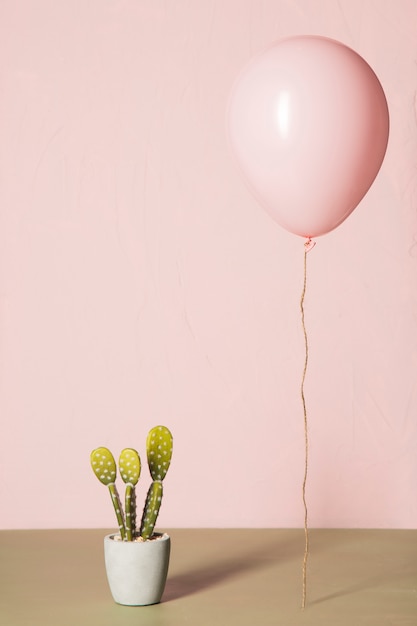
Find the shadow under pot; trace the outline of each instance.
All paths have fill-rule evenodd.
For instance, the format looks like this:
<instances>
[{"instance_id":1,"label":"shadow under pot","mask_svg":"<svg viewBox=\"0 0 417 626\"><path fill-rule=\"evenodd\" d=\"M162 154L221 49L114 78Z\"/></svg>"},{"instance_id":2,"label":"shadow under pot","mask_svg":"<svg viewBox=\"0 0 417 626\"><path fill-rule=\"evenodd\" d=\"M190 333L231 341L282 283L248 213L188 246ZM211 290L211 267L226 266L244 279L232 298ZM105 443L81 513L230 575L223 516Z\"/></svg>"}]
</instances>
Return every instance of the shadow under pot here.
<instances>
[{"instance_id":1,"label":"shadow under pot","mask_svg":"<svg viewBox=\"0 0 417 626\"><path fill-rule=\"evenodd\" d=\"M115 602L119 604L133 606L144 606L159 603L164 591L168 572L170 553L170 537L166 534L154 534L152 538L145 541L121 541L119 535L113 534L104 537L104 549L106 573L111 593Z\"/></svg>"}]
</instances>

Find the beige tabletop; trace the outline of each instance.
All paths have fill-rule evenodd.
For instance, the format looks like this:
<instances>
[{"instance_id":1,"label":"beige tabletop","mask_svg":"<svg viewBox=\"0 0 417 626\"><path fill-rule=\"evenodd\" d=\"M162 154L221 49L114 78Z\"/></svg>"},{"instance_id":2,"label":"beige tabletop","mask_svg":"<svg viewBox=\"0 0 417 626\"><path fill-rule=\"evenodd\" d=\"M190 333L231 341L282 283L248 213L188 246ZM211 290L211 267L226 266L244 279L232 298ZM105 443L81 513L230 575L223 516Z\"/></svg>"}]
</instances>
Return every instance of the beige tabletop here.
<instances>
[{"instance_id":1,"label":"beige tabletop","mask_svg":"<svg viewBox=\"0 0 417 626\"><path fill-rule=\"evenodd\" d=\"M124 607L113 603L106 581L103 559L103 538L108 530L0 531L0 625L9 626L259 626L417 626L417 530L311 530L306 610L301 611L304 535L302 530L174 530L169 531L172 539L172 554L167 587L161 604L147 607Z\"/></svg>"}]
</instances>

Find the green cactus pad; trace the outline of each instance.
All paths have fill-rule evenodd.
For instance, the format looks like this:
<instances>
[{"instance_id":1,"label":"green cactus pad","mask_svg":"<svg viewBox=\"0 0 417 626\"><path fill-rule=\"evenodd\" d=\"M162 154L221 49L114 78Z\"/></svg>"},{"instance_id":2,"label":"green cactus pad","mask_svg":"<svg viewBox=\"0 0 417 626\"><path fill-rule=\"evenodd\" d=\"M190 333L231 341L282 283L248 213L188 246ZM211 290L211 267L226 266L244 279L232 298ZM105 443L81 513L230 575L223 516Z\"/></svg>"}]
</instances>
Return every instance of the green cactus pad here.
<instances>
[{"instance_id":1,"label":"green cactus pad","mask_svg":"<svg viewBox=\"0 0 417 626\"><path fill-rule=\"evenodd\" d=\"M115 482L116 478L116 465L115 460L110 450L105 447L99 447L92 451L90 457L90 461L93 471L101 483L107 486Z\"/></svg>"},{"instance_id":2,"label":"green cactus pad","mask_svg":"<svg viewBox=\"0 0 417 626\"><path fill-rule=\"evenodd\" d=\"M136 485L139 479L141 470L141 464L139 455L137 451L131 448L126 448L120 453L119 463L119 467L120 473L124 482Z\"/></svg>"},{"instance_id":3,"label":"green cactus pad","mask_svg":"<svg viewBox=\"0 0 417 626\"><path fill-rule=\"evenodd\" d=\"M165 477L169 468L172 456L173 444L173 438L171 433L167 427L163 426L156 426L149 431L146 444L147 450L147 458L150 472L153 480L156 481L162 481Z\"/></svg>"},{"instance_id":4,"label":"green cactus pad","mask_svg":"<svg viewBox=\"0 0 417 626\"><path fill-rule=\"evenodd\" d=\"M148 492L140 528L140 535L145 541L153 535L154 527L160 510L163 492L163 487L162 482L156 481L151 484Z\"/></svg>"}]
</instances>

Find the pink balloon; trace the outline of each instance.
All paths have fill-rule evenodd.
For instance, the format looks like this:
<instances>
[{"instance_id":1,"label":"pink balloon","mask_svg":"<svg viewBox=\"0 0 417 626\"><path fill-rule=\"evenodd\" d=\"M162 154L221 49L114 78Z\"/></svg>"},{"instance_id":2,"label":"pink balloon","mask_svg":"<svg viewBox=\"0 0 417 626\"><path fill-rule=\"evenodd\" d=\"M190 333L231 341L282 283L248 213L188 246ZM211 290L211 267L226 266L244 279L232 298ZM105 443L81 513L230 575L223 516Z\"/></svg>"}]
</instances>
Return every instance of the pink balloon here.
<instances>
[{"instance_id":1,"label":"pink balloon","mask_svg":"<svg viewBox=\"0 0 417 626\"><path fill-rule=\"evenodd\" d=\"M280 41L255 57L244 69L233 86L228 111L228 132L231 145L251 192L277 223L292 233L306 237L323 235L340 225L352 212L371 186L381 166L386 150L389 131L389 117L386 99L380 83L374 72L361 56L341 43L327 38L315 36L299 36Z\"/></svg>"}]
</instances>

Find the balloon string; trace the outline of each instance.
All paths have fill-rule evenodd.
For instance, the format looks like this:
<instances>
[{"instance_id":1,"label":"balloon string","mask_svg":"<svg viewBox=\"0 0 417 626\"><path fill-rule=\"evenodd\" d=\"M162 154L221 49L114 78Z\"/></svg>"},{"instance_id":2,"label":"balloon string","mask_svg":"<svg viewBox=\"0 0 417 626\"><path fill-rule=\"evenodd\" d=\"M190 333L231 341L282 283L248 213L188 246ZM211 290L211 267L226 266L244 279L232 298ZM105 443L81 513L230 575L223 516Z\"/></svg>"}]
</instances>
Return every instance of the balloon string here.
<instances>
[{"instance_id":1,"label":"balloon string","mask_svg":"<svg viewBox=\"0 0 417 626\"><path fill-rule=\"evenodd\" d=\"M309 448L308 429L308 425L306 403L304 391L304 386L308 363L309 350L307 332L305 323L304 302L307 285L307 252L312 249L314 243L309 239L305 242L304 263L304 276L303 287L300 304L302 325L304 337L305 349L305 359L301 385L301 395L304 417L305 462L304 471L304 475L302 487L302 496L304 508L304 523L305 545L302 572L302 609L304 610L306 605L307 587L307 564L309 553L308 511L306 497L306 488L308 472Z\"/></svg>"}]
</instances>

